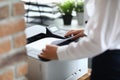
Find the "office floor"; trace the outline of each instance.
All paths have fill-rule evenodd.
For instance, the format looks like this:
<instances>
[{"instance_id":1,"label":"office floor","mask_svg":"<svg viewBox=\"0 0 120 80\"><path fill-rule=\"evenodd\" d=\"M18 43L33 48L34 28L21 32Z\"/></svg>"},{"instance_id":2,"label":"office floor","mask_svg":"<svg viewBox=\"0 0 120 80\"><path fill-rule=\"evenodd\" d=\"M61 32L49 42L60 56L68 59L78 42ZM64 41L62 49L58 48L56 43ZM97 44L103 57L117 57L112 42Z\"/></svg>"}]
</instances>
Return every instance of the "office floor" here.
<instances>
[{"instance_id":1,"label":"office floor","mask_svg":"<svg viewBox=\"0 0 120 80\"><path fill-rule=\"evenodd\" d=\"M87 73L77 80L90 80L91 70L90 68L88 71L88 73Z\"/></svg>"}]
</instances>

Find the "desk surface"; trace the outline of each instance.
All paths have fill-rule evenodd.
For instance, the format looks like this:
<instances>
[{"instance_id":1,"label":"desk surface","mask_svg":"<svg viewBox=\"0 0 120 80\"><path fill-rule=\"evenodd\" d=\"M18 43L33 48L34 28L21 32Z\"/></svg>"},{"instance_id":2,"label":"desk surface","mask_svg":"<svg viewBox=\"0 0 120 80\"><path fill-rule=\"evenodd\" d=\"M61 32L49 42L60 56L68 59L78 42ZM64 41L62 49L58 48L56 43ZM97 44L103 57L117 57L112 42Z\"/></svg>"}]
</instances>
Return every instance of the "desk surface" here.
<instances>
[{"instance_id":1,"label":"desk surface","mask_svg":"<svg viewBox=\"0 0 120 80\"><path fill-rule=\"evenodd\" d=\"M53 25L60 27L58 28L67 29L75 29L84 28L84 26L82 25L78 25L78 23L76 19L72 19L71 25L65 25L63 24L63 20L59 18L60 19L56 19L50 24Z\"/></svg>"}]
</instances>

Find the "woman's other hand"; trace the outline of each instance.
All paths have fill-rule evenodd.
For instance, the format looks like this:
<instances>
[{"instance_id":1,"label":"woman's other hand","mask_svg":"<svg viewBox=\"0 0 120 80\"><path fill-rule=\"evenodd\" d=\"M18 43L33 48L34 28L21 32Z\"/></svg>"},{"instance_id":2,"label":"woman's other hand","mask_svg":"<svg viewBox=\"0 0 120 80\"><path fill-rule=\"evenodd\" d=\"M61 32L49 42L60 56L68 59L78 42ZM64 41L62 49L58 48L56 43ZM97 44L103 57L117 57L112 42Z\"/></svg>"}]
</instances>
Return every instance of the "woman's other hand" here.
<instances>
[{"instance_id":1,"label":"woman's other hand","mask_svg":"<svg viewBox=\"0 0 120 80\"><path fill-rule=\"evenodd\" d=\"M42 54L41 52L39 56L46 59L53 60L58 59L57 54L57 46L55 45L46 45L46 48L42 49Z\"/></svg>"}]
</instances>

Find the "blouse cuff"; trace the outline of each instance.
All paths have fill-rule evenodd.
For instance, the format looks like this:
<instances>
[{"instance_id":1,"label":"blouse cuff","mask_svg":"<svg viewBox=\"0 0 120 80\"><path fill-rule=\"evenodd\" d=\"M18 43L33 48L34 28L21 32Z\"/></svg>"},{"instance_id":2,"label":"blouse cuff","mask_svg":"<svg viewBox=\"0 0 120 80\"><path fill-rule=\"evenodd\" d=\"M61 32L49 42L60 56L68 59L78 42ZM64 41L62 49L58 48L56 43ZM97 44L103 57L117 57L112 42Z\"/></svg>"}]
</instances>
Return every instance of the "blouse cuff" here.
<instances>
[{"instance_id":1,"label":"blouse cuff","mask_svg":"<svg viewBox=\"0 0 120 80\"><path fill-rule=\"evenodd\" d=\"M57 51L57 55L59 60L63 60L67 59L68 55L67 57L66 51L68 46L66 45L64 46L62 46L58 47Z\"/></svg>"}]
</instances>

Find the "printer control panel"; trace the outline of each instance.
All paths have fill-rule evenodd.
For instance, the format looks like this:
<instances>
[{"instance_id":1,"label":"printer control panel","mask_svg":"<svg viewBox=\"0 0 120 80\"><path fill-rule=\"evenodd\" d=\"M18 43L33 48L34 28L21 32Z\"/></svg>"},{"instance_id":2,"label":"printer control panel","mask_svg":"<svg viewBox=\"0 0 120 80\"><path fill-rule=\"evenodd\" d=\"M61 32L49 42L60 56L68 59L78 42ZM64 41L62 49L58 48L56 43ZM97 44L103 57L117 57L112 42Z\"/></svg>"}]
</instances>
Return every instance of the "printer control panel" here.
<instances>
[{"instance_id":1,"label":"printer control panel","mask_svg":"<svg viewBox=\"0 0 120 80\"><path fill-rule=\"evenodd\" d=\"M64 37L64 36L68 30L63 29L59 28L56 26L52 26L48 27L51 32L57 35Z\"/></svg>"}]
</instances>

